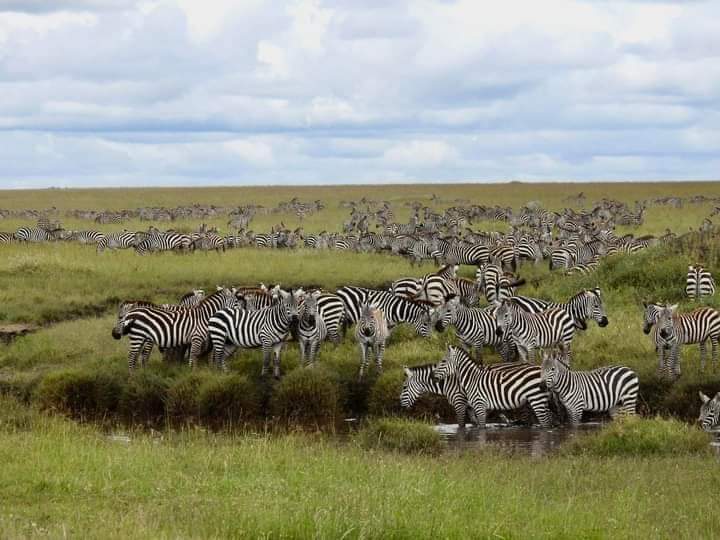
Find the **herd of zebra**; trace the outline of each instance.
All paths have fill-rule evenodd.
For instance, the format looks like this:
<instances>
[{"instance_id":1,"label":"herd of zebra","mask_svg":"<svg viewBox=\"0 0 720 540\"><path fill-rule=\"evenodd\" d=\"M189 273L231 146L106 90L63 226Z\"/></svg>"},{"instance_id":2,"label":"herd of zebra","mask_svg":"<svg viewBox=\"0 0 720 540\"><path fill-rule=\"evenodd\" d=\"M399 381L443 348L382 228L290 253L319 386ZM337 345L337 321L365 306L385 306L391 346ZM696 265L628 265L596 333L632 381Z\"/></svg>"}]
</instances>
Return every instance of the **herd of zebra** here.
<instances>
[{"instance_id":1,"label":"herd of zebra","mask_svg":"<svg viewBox=\"0 0 720 540\"><path fill-rule=\"evenodd\" d=\"M305 233L301 227L290 231L282 222L265 234L248 231L250 211L232 216L228 223L236 232L225 237L205 224L192 233L162 231L152 225L148 230L105 233L98 231L66 231L57 223L42 219L35 228L22 227L12 234L0 233L0 242L74 241L96 245L98 251L132 248L139 254L163 251L223 250L236 247L329 249L388 253L408 258L413 264L431 260L441 268L421 277L398 278L382 290L347 285L332 292L308 288L283 289L279 286L220 287L210 295L195 289L176 304L156 304L132 299L121 303L112 335L117 339L129 337L128 363L130 371L146 363L154 346L164 354L187 359L192 367L206 353L211 364L226 371L228 358L239 349L261 348L263 353L262 375L281 376L280 352L288 341L297 340L303 365L313 366L323 341L341 342L349 326L355 325L354 337L360 352L358 378L363 379L372 356L378 371L382 370L385 349L395 327L410 324L421 338L453 326L459 345L450 346L438 363L406 368L400 404L408 408L426 393L443 395L456 411L459 425L464 427L468 412L476 424L485 424L488 412L527 408L543 427L553 423L552 410L561 411L572 425L579 423L583 412L635 413L639 388L638 376L627 366L607 366L584 372L572 369L572 343L592 318L602 328L609 324L600 288L581 291L561 303L518 294L525 281L516 274L520 264L547 261L551 270L587 274L594 271L603 259L619 253L635 253L650 246L672 242L678 237L668 229L663 236L616 235L615 225L641 225L646 205L638 202L634 210L617 201L603 200L590 211L549 211L528 203L517 212L496 206L457 205L438 213L418 203L410 205L413 213L407 223L396 222L390 205L350 204L351 214L341 233ZM704 369L707 341L711 342L713 364L717 364L720 312L707 306L679 314L676 305L645 303L644 328L656 347L659 373L674 379L680 375L680 346L698 343ZM715 295L715 280L702 265L689 266L685 290L691 300ZM713 399L702 394L702 426L708 429L720 425L720 391ZM506 221L508 232L474 230L470 225L479 220ZM482 348L492 346L504 361L484 366L482 362ZM475 267L475 280L457 276L461 264ZM707 217L698 233L715 234L713 223ZM543 351L540 365L535 362L537 350Z\"/></svg>"}]
</instances>

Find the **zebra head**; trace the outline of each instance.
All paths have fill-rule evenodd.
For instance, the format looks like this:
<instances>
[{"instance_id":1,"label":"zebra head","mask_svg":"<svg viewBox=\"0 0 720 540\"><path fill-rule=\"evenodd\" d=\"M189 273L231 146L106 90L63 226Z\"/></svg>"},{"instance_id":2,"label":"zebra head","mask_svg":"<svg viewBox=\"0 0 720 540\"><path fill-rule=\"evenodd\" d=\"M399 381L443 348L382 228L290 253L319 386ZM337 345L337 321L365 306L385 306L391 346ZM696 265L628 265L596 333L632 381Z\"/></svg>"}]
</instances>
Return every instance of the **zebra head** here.
<instances>
[{"instance_id":1,"label":"zebra head","mask_svg":"<svg viewBox=\"0 0 720 540\"><path fill-rule=\"evenodd\" d=\"M675 341L677 338L674 324L673 317L678 306L677 304L673 305L668 305L661 310L657 321L658 335L667 343Z\"/></svg>"},{"instance_id":2,"label":"zebra head","mask_svg":"<svg viewBox=\"0 0 720 540\"><path fill-rule=\"evenodd\" d=\"M299 306L304 297L304 292L301 288L295 291L288 292L278 288L278 294L280 309L290 321L297 321L299 314Z\"/></svg>"},{"instance_id":3,"label":"zebra head","mask_svg":"<svg viewBox=\"0 0 720 540\"><path fill-rule=\"evenodd\" d=\"M301 318L305 321L315 324L316 317L318 316L318 307L317 300L321 294L321 290L317 290L310 294L306 295L302 305L301 314Z\"/></svg>"},{"instance_id":4,"label":"zebra head","mask_svg":"<svg viewBox=\"0 0 720 540\"><path fill-rule=\"evenodd\" d=\"M643 302L644 310L644 314L643 331L645 334L649 334L651 330L653 325L657 323L660 313L664 306L658 303L651 303Z\"/></svg>"},{"instance_id":5,"label":"zebra head","mask_svg":"<svg viewBox=\"0 0 720 540\"><path fill-rule=\"evenodd\" d=\"M358 329L357 328L358 333L367 338L371 337L376 334L377 329L375 313L376 309L369 302L362 305L360 318L357 323Z\"/></svg>"},{"instance_id":6,"label":"zebra head","mask_svg":"<svg viewBox=\"0 0 720 540\"><path fill-rule=\"evenodd\" d=\"M559 353L553 351L543 353L543 358L541 366L541 380L546 386L548 390L553 390L557 385L560 374L567 370L567 365L563 362Z\"/></svg>"},{"instance_id":7,"label":"zebra head","mask_svg":"<svg viewBox=\"0 0 720 540\"><path fill-rule=\"evenodd\" d=\"M460 298L456 296L451 298L448 300L434 311L432 318L433 325L438 332L443 332L449 325L453 324L457 311L458 306L460 302Z\"/></svg>"},{"instance_id":8,"label":"zebra head","mask_svg":"<svg viewBox=\"0 0 720 540\"><path fill-rule=\"evenodd\" d=\"M458 368L457 357L458 351L456 347L452 346L448 346L446 353L437 365L433 369L433 377L437 380L444 380L457 372Z\"/></svg>"},{"instance_id":9,"label":"zebra head","mask_svg":"<svg viewBox=\"0 0 720 540\"><path fill-rule=\"evenodd\" d=\"M596 321L600 327L604 327L608 325L609 322L605 312L600 290L599 286L589 291L585 291L585 294L588 299L589 316Z\"/></svg>"},{"instance_id":10,"label":"zebra head","mask_svg":"<svg viewBox=\"0 0 720 540\"><path fill-rule=\"evenodd\" d=\"M427 373L421 368L410 368L406 366L403 367L405 378L400 396L400 401L401 407L406 408L412 407L420 396L427 392L426 383L422 375L431 375L433 372Z\"/></svg>"},{"instance_id":11,"label":"zebra head","mask_svg":"<svg viewBox=\"0 0 720 540\"><path fill-rule=\"evenodd\" d=\"M507 301L502 301L495 311L496 327L496 333L498 337L501 337L507 333L509 333L515 318L515 307Z\"/></svg>"},{"instance_id":12,"label":"zebra head","mask_svg":"<svg viewBox=\"0 0 720 540\"><path fill-rule=\"evenodd\" d=\"M700 413L698 421L704 431L710 431L716 428L720 427L720 391L711 399L700 390L699 395L701 403Z\"/></svg>"},{"instance_id":13,"label":"zebra head","mask_svg":"<svg viewBox=\"0 0 720 540\"><path fill-rule=\"evenodd\" d=\"M113 328L111 332L113 338L117 340L121 339L123 332L125 317L129 311L136 305L132 302L122 302L118 309L118 314L116 323Z\"/></svg>"}]
</instances>

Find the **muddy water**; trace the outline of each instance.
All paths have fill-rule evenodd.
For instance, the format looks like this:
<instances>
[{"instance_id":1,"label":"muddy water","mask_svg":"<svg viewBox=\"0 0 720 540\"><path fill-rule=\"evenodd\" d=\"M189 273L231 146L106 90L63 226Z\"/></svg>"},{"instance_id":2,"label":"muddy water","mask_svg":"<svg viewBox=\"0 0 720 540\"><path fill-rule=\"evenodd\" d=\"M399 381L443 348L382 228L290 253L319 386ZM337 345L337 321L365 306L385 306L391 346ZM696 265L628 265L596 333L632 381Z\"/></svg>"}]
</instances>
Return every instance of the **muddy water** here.
<instances>
[{"instance_id":1,"label":"muddy water","mask_svg":"<svg viewBox=\"0 0 720 540\"><path fill-rule=\"evenodd\" d=\"M492 446L510 453L541 457L554 453L565 443L571 439L599 429L603 424L599 422L582 423L578 428L574 429L563 427L548 429L502 424L487 424L484 430L467 424L465 437L458 434L458 424L439 424L436 429L447 444L449 448L455 449L459 448L465 451L480 451Z\"/></svg>"}]
</instances>

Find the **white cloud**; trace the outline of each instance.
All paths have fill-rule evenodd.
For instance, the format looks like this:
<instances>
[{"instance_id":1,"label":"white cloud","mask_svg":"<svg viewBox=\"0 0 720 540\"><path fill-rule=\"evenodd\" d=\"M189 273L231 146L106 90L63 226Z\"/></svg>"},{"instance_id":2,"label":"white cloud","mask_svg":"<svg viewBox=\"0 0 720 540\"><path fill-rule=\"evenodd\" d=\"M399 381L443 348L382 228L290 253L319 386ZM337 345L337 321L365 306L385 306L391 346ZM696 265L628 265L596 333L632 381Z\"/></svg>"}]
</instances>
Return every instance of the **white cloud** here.
<instances>
[{"instance_id":1,"label":"white cloud","mask_svg":"<svg viewBox=\"0 0 720 540\"><path fill-rule=\"evenodd\" d=\"M177 183L209 182L302 183L491 179L717 178L720 142L720 36L713 22L720 18L720 5L715 2L634 2L560 0L481 3L474 0L411 0L354 2L347 0L204 0L27 0L0 0L0 186Z\"/></svg>"}]
</instances>

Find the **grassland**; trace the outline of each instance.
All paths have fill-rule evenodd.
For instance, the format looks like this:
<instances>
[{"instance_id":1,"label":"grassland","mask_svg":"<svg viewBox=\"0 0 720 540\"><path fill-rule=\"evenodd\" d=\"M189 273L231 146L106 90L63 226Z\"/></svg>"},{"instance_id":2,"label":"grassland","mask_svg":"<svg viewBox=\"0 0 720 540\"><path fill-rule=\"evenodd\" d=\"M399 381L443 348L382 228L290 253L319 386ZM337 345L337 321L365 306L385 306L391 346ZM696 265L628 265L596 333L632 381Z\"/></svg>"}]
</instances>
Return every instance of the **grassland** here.
<instances>
[{"instance_id":1,"label":"grassland","mask_svg":"<svg viewBox=\"0 0 720 540\"><path fill-rule=\"evenodd\" d=\"M244 249L220 254L137 256L131 252L96 255L91 247L60 244L48 246L0 246L0 325L19 322L42 326L38 331L0 347L0 391L17 396L21 404L7 397L0 408L0 457L6 465L0 473L0 537L59 536L118 537L130 530L137 537L319 537L498 536L503 537L718 536L710 496L718 480L716 458L683 450L678 457L649 453L570 454L537 460L494 454L405 455L307 433L307 425L328 432L345 414L401 415L397 398L402 380L401 366L436 361L453 338L452 332L422 340L403 327L394 334L386 355L386 373L357 383L358 351L349 336L340 346L324 345L315 374L306 377L298 367L297 347L287 347L282 356L285 378L280 384L260 381L260 352L242 351L230 362L231 376L223 376L203 366L191 375L185 365L164 364L155 352L145 373L129 379L126 368L127 343L110 339L115 303L129 297L171 302L191 288L278 282L284 285L319 285L329 290L348 283L377 286L403 275L421 275L433 266L412 267L400 258L383 255ZM635 368L643 381L643 410L690 419L697 414L697 388L712 393L720 389L720 371L699 372L697 347L683 351L683 379L673 387L654 377L655 357L649 338L641 333L641 299L676 301L689 308L681 292L688 259L702 254L657 247L637 255L612 258L590 277L567 277L549 273L546 265L521 267L520 274L528 280L524 294L563 300L584 287L601 286L611 324L602 330L593 323L574 343L574 359L581 368L620 362ZM3 208L113 209L198 203L231 206L252 202L270 207L295 195L302 200L322 199L328 208L304 221L305 231L337 230L348 213L338 202L363 197L391 201L400 220L409 214L403 202L439 195L438 210L461 198L475 203L517 206L536 199L549 208L561 208L565 197L584 191L589 201L608 196L626 201L663 196L720 195L720 183L680 184L592 184L343 187L339 188L223 188L156 190L58 190L2 192ZM695 229L710 212L710 205L690 205L683 209L651 208L639 234ZM300 224L294 215L259 215L251 227L260 232L282 220L291 228ZM701 255L716 275L720 275L717 240ZM82 425L36 412L37 407L96 422ZM434 400L425 400L413 414L449 413ZM105 429L130 429L130 444L108 440ZM144 425L178 428L156 436L139 429ZM12 230L28 221L0 220L0 230ZM93 223L63 219L68 228L95 228ZM195 228L197 222L175 222L179 228ZM498 224L480 223L475 228L502 228ZM283 434L303 424L304 433ZM128 228L146 228L146 223L130 222ZM318 408L318 391L326 398ZM231 431L204 431L227 426Z\"/></svg>"}]
</instances>

